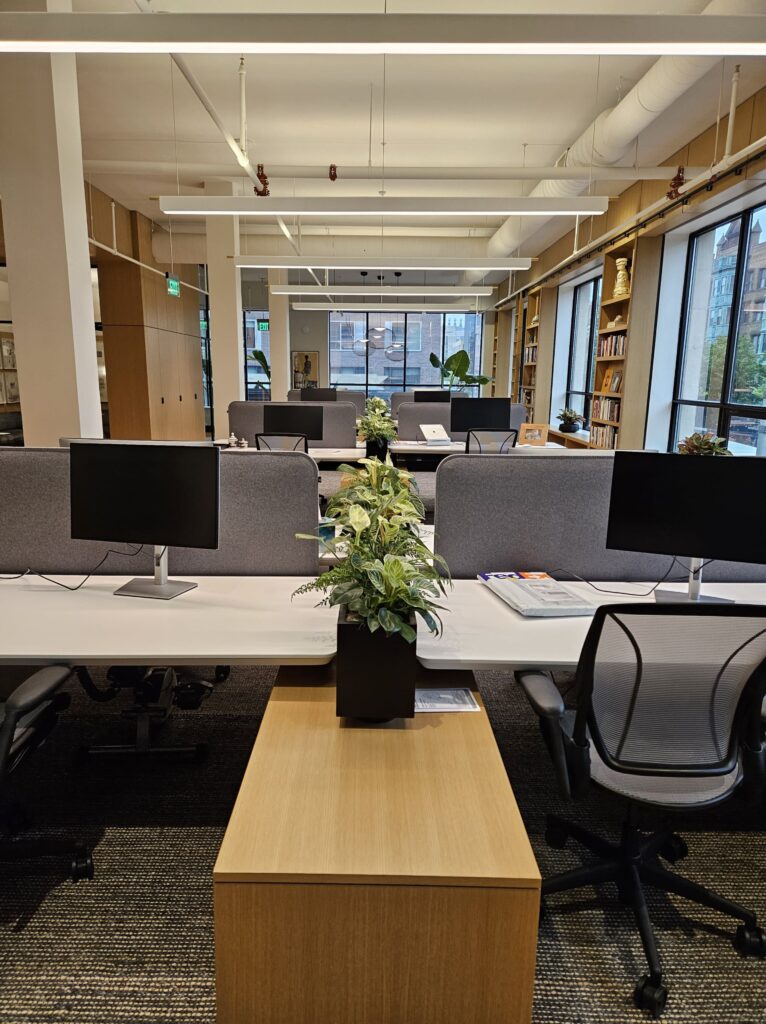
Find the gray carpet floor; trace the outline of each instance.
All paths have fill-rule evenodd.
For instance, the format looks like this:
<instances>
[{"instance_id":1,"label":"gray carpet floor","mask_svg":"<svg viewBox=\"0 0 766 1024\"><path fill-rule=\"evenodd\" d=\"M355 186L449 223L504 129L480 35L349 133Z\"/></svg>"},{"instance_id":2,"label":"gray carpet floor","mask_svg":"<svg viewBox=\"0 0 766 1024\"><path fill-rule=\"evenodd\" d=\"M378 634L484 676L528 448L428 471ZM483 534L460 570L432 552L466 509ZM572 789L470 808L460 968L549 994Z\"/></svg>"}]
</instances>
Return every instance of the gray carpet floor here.
<instances>
[{"instance_id":1,"label":"gray carpet floor","mask_svg":"<svg viewBox=\"0 0 766 1024\"><path fill-rule=\"evenodd\" d=\"M96 705L72 687L74 701L47 744L17 772L16 787L44 835L78 835L95 847L96 880L74 886L55 862L3 865L0 895L0 1023L11 1024L213 1024L215 1019L211 888L212 867L274 676L273 669L236 669L199 711L177 713L168 729L168 740L210 743L210 757L205 764L84 761L75 757L82 743L118 741L129 727L117 715L127 698ZM644 968L640 944L628 915L606 887L551 899L541 925L534 1016L535 1024L629 1024L646 1019L631 1006L632 987ZM764 1024L766 1020L766 962L740 959L730 945L728 921L667 896L655 896L650 905L670 989L668 1024ZM569 814L591 827L616 837L621 809L616 801L595 791L584 803L566 808L556 794L546 754L531 717L509 673L483 673L478 677L496 737L544 875L581 863L578 850L548 851L542 838L545 810ZM766 809L734 802L681 823L692 852L679 866L686 874L748 904L766 919Z\"/></svg>"}]
</instances>

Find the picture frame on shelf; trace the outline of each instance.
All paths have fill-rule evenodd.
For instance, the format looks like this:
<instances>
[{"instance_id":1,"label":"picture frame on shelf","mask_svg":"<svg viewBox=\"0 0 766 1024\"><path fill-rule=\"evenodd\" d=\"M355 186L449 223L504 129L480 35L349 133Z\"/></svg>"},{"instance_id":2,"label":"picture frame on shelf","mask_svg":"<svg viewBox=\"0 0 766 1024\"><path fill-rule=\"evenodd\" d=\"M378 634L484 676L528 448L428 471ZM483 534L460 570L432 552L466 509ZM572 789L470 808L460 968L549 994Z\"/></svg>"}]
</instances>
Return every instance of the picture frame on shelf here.
<instances>
[{"instance_id":1,"label":"picture frame on shelf","mask_svg":"<svg viewBox=\"0 0 766 1024\"><path fill-rule=\"evenodd\" d=\"M4 373L5 383L5 390L6 404L17 404L20 400L19 395L18 374L14 371Z\"/></svg>"},{"instance_id":2,"label":"picture frame on shelf","mask_svg":"<svg viewBox=\"0 0 766 1024\"><path fill-rule=\"evenodd\" d=\"M4 369L13 371L17 369L15 350L15 343L13 337L6 335L0 336L0 367Z\"/></svg>"},{"instance_id":3,"label":"picture frame on shelf","mask_svg":"<svg viewBox=\"0 0 766 1024\"><path fill-rule=\"evenodd\" d=\"M612 388L612 384L614 373L613 367L608 367L605 372L602 380L601 389L603 391L610 391Z\"/></svg>"},{"instance_id":4,"label":"picture frame on shelf","mask_svg":"<svg viewBox=\"0 0 766 1024\"><path fill-rule=\"evenodd\" d=\"M525 423L520 426L517 442L518 445L524 445L545 446L548 438L548 425L537 423Z\"/></svg>"},{"instance_id":5,"label":"picture frame on shelf","mask_svg":"<svg viewBox=\"0 0 766 1024\"><path fill-rule=\"evenodd\" d=\"M292 385L293 389L314 388L319 387L319 351L293 351L291 355L292 359Z\"/></svg>"},{"instance_id":6,"label":"picture frame on shelf","mask_svg":"<svg viewBox=\"0 0 766 1024\"><path fill-rule=\"evenodd\" d=\"M613 372L608 390L614 393L621 391L622 379L623 375L621 370L614 370Z\"/></svg>"}]
</instances>

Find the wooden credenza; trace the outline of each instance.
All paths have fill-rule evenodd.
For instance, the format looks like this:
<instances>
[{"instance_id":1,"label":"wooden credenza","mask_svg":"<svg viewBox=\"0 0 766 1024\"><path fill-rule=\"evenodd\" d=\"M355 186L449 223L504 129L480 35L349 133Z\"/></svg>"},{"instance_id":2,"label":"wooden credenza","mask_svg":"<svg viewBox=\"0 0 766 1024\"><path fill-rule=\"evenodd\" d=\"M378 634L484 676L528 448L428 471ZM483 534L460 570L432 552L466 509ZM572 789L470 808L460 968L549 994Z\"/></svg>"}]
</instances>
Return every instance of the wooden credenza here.
<instances>
[{"instance_id":1,"label":"wooden credenza","mask_svg":"<svg viewBox=\"0 0 766 1024\"><path fill-rule=\"evenodd\" d=\"M418 714L415 719L368 727L337 720L333 686L276 686L270 700L214 870L218 1024L528 1024L531 1015L539 906L540 876L486 713Z\"/></svg>"}]
</instances>

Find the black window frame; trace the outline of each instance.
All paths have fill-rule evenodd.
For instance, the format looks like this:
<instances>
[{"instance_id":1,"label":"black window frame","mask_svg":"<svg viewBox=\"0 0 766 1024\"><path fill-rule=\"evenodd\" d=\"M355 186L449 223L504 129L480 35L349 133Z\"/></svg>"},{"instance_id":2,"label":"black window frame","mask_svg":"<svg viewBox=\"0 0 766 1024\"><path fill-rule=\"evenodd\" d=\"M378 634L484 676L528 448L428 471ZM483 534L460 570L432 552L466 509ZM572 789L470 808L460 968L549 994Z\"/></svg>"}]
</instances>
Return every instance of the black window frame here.
<instances>
[{"instance_id":1,"label":"black window frame","mask_svg":"<svg viewBox=\"0 0 766 1024\"><path fill-rule=\"evenodd\" d=\"M758 210L766 210L766 204L760 203L737 214L725 217L689 235L686 255L671 413L667 448L668 452L676 451L674 446L680 413L683 407L718 410L716 435L729 441L732 419L740 417L766 419L766 405L751 405L731 402L732 385L735 371L736 347L742 307L743 292L746 284L748 250L754 215ZM728 326L721 386L721 399L717 401L680 398L687 329L692 298L691 285L698 238L724 225L739 221L740 225L731 295L731 313Z\"/></svg>"},{"instance_id":2,"label":"black window frame","mask_svg":"<svg viewBox=\"0 0 766 1024\"><path fill-rule=\"evenodd\" d=\"M575 339L575 329L578 304L578 294L583 289L590 288L592 292L589 328L589 343L585 379L587 385L593 378L598 336L598 327L600 315L600 303L602 275L597 275L578 285L573 289L572 308L570 326L567 374L567 384L565 394L565 408L572 408L571 397L575 396L583 396L583 419L582 428L588 430L590 423L590 413L593 397L593 390L581 390L572 387L573 359Z\"/></svg>"}]
</instances>

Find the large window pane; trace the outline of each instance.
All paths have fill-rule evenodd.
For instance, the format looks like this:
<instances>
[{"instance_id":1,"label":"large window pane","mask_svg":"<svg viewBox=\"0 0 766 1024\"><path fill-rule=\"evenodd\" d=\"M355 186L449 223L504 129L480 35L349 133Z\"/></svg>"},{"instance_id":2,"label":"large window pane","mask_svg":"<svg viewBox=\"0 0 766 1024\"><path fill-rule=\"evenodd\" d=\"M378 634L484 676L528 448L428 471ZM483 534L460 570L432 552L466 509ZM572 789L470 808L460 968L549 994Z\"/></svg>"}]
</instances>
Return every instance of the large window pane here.
<instances>
[{"instance_id":1,"label":"large window pane","mask_svg":"<svg viewBox=\"0 0 766 1024\"><path fill-rule=\"evenodd\" d=\"M430 364L430 356L432 352L440 359L442 354L443 313L409 313L407 317L407 336L406 387L411 388L415 386L439 386L441 382L441 375L438 369Z\"/></svg>"},{"instance_id":2,"label":"large window pane","mask_svg":"<svg viewBox=\"0 0 766 1024\"><path fill-rule=\"evenodd\" d=\"M761 406L766 405L766 232L766 206L753 210L747 246L746 262L743 274L743 281L737 321L733 376L731 380L730 401L734 403Z\"/></svg>"},{"instance_id":3,"label":"large window pane","mask_svg":"<svg viewBox=\"0 0 766 1024\"><path fill-rule=\"evenodd\" d=\"M329 316L329 364L330 386L358 389L364 389L366 385L367 333L367 317L366 313L342 312L332 312Z\"/></svg>"},{"instance_id":4,"label":"large window pane","mask_svg":"<svg viewBox=\"0 0 766 1024\"><path fill-rule=\"evenodd\" d=\"M265 372L253 357L254 350L263 351L270 365L270 345L269 314L268 310L257 310L247 309L243 311L244 331L246 396L248 400L263 400L269 398L269 383Z\"/></svg>"},{"instance_id":5,"label":"large window pane","mask_svg":"<svg viewBox=\"0 0 766 1024\"><path fill-rule=\"evenodd\" d=\"M401 313L369 313L368 318L368 381L369 394L389 399L392 392L404 390L405 338L405 315Z\"/></svg>"},{"instance_id":6,"label":"large window pane","mask_svg":"<svg viewBox=\"0 0 766 1024\"><path fill-rule=\"evenodd\" d=\"M589 390L589 365L591 361L592 331L594 304L594 293L592 283L588 283L575 289L575 297L571 343L571 353L569 386L571 390L584 392Z\"/></svg>"},{"instance_id":7,"label":"large window pane","mask_svg":"<svg viewBox=\"0 0 766 1024\"><path fill-rule=\"evenodd\" d=\"M710 407L686 405L678 405L675 431L671 447L671 451L676 451L679 441L695 432L710 432L714 434L718 434L719 411L718 407Z\"/></svg>"},{"instance_id":8,"label":"large window pane","mask_svg":"<svg viewBox=\"0 0 766 1024\"><path fill-rule=\"evenodd\" d=\"M731 416L728 434L729 440L728 445L731 452L736 455L751 455L766 456L766 418L745 415Z\"/></svg>"},{"instance_id":9,"label":"large window pane","mask_svg":"<svg viewBox=\"0 0 766 1024\"><path fill-rule=\"evenodd\" d=\"M695 240L693 248L685 332L679 398L695 400L720 401L722 397L723 378L732 308L741 223L741 219L737 218L699 235Z\"/></svg>"}]
</instances>

